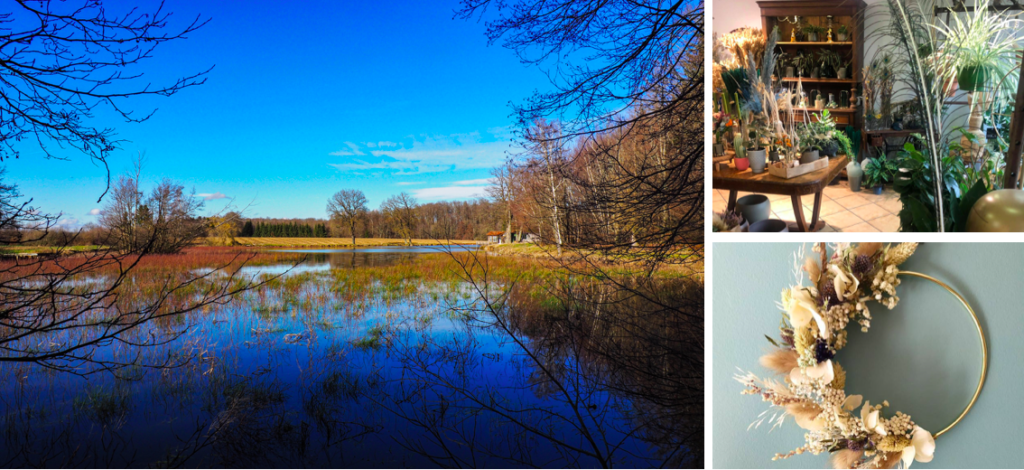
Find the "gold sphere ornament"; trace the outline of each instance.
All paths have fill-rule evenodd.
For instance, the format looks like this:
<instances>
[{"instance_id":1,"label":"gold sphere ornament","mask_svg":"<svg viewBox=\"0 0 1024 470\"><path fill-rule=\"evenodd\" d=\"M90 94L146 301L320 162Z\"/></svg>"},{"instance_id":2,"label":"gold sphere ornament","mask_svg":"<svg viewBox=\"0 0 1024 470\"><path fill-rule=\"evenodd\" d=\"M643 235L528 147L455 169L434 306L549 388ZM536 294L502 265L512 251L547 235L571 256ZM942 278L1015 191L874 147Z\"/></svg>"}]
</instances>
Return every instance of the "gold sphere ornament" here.
<instances>
[{"instance_id":1,"label":"gold sphere ornament","mask_svg":"<svg viewBox=\"0 0 1024 470\"><path fill-rule=\"evenodd\" d=\"M1013 189L1003 189L990 192L981 197L971 208L966 225L967 232L1024 232L1024 191Z\"/></svg>"},{"instance_id":2,"label":"gold sphere ornament","mask_svg":"<svg viewBox=\"0 0 1024 470\"><path fill-rule=\"evenodd\" d=\"M930 276L897 268L916 251L916 242L884 246L880 243L836 244L830 252L823 242L813 247L820 255L805 258L795 285L783 291L780 305L784 311L779 340L765 335L774 348L760 359L760 364L778 374L778 378L760 378L750 372L737 374L734 378L744 386L743 394L756 395L772 406L752 423L749 429L768 423L773 428L781 426L789 416L805 431L805 444L787 453L774 454L773 460L786 459L796 455L830 453L833 468L909 468L913 462L929 463L935 455L937 438L950 430L963 419L978 399L987 374L987 344L979 319L965 299L949 286ZM845 371L836 358L847 343L847 325L855 325L865 332L871 327L872 313L868 301L892 309L899 301L896 289L907 275L936 283L952 294L971 316L981 341L983 368L972 400L952 423L935 433L922 429L904 412L882 413L889 401L873 404L860 395L846 395ZM805 257L802 248L796 259ZM804 284L805 277L810 279L809 285Z\"/></svg>"}]
</instances>

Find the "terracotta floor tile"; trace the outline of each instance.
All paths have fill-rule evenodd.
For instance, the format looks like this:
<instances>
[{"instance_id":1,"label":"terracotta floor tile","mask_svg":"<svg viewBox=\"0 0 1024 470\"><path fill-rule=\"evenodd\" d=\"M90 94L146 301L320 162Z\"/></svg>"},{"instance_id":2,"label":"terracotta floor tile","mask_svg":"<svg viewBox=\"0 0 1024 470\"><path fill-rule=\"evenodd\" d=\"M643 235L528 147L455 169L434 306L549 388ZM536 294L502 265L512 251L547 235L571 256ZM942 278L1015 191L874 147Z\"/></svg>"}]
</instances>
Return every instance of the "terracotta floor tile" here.
<instances>
[{"instance_id":1,"label":"terracotta floor tile","mask_svg":"<svg viewBox=\"0 0 1024 470\"><path fill-rule=\"evenodd\" d=\"M877 218L887 216L892 216L891 212L876 204L868 204L851 209L852 212L865 221L870 221Z\"/></svg>"},{"instance_id":2,"label":"terracotta floor tile","mask_svg":"<svg viewBox=\"0 0 1024 470\"><path fill-rule=\"evenodd\" d=\"M890 212L897 215L902 208L902 202L898 199L887 199L878 203L878 205Z\"/></svg>"},{"instance_id":3,"label":"terracotta floor tile","mask_svg":"<svg viewBox=\"0 0 1024 470\"><path fill-rule=\"evenodd\" d=\"M841 229L845 232L879 232L879 230L873 226L866 222L862 223Z\"/></svg>"},{"instance_id":4,"label":"terracotta floor tile","mask_svg":"<svg viewBox=\"0 0 1024 470\"><path fill-rule=\"evenodd\" d=\"M845 184L839 185L830 185L825 187L824 191L824 195L832 199L836 199L848 196L853 194Z\"/></svg>"},{"instance_id":5,"label":"terracotta floor tile","mask_svg":"<svg viewBox=\"0 0 1024 470\"><path fill-rule=\"evenodd\" d=\"M841 229L865 222L850 211L842 211L822 218L829 224Z\"/></svg>"},{"instance_id":6,"label":"terracotta floor tile","mask_svg":"<svg viewBox=\"0 0 1024 470\"><path fill-rule=\"evenodd\" d=\"M894 215L882 217L869 221L869 223L881 232L895 232L899 231L900 221L898 217Z\"/></svg>"},{"instance_id":7,"label":"terracotta floor tile","mask_svg":"<svg viewBox=\"0 0 1024 470\"><path fill-rule=\"evenodd\" d=\"M822 217L837 213L843 211L847 210L839 204L832 200L823 200L821 205L820 216Z\"/></svg>"},{"instance_id":8,"label":"terracotta floor tile","mask_svg":"<svg viewBox=\"0 0 1024 470\"><path fill-rule=\"evenodd\" d=\"M868 200L858 195L851 195L849 196L834 200L845 208L850 209L864 205L870 203Z\"/></svg>"}]
</instances>

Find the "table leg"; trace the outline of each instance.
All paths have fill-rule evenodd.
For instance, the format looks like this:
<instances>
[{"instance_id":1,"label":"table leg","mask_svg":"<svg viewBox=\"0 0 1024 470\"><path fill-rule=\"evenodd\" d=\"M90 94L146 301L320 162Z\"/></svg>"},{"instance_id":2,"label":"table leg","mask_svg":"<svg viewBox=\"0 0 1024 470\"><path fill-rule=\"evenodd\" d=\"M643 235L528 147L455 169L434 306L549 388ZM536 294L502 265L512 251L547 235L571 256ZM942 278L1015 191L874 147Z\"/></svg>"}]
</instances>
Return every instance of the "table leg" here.
<instances>
[{"instance_id":1,"label":"table leg","mask_svg":"<svg viewBox=\"0 0 1024 470\"><path fill-rule=\"evenodd\" d=\"M811 221L810 224L810 230L814 231L819 230L818 226L820 213L823 190L819 190L814 197L814 201Z\"/></svg>"},{"instance_id":2,"label":"table leg","mask_svg":"<svg viewBox=\"0 0 1024 470\"><path fill-rule=\"evenodd\" d=\"M791 195L794 210L794 214L796 221L798 231L803 232L807 232L808 228L806 223L802 209L801 203L801 196L797 195Z\"/></svg>"},{"instance_id":3,"label":"table leg","mask_svg":"<svg viewBox=\"0 0 1024 470\"><path fill-rule=\"evenodd\" d=\"M737 196L737 190L730 190L729 195L727 206L727 211L734 211L736 206Z\"/></svg>"}]
</instances>

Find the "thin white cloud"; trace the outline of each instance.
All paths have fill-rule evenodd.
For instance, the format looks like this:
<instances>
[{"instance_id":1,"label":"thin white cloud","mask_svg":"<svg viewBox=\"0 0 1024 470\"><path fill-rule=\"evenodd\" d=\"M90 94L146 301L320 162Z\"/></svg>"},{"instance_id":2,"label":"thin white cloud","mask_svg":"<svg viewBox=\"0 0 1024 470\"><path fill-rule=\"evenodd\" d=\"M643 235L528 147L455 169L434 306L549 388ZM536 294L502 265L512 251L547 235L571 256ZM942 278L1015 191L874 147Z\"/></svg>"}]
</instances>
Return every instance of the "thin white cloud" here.
<instances>
[{"instance_id":1,"label":"thin white cloud","mask_svg":"<svg viewBox=\"0 0 1024 470\"><path fill-rule=\"evenodd\" d=\"M416 185L423 184L423 182L396 182L398 183L394 183L399 186L403 186Z\"/></svg>"},{"instance_id":2,"label":"thin white cloud","mask_svg":"<svg viewBox=\"0 0 1024 470\"><path fill-rule=\"evenodd\" d=\"M480 179L466 180L456 181L450 184L457 186L466 186L485 185L489 185L493 183L493 178L483 178L485 179Z\"/></svg>"},{"instance_id":3,"label":"thin white cloud","mask_svg":"<svg viewBox=\"0 0 1024 470\"><path fill-rule=\"evenodd\" d=\"M412 195L422 201L450 200L455 199L467 199L483 197L487 197L486 186L450 186L444 187L425 188L412 190Z\"/></svg>"},{"instance_id":4,"label":"thin white cloud","mask_svg":"<svg viewBox=\"0 0 1024 470\"><path fill-rule=\"evenodd\" d=\"M336 151L329 154L329 155L334 156L349 156L364 155L364 153L360 150L358 145L352 142L346 141L345 144L350 148Z\"/></svg>"},{"instance_id":5,"label":"thin white cloud","mask_svg":"<svg viewBox=\"0 0 1024 470\"><path fill-rule=\"evenodd\" d=\"M386 171L400 175L427 174L459 170L491 168L500 165L504 159L510 143L505 139L482 138L479 132L463 134L409 136L401 145L393 142L381 141L372 146L364 144L362 148L352 147L350 142L345 143L351 146L349 150L332 152L331 156L351 157L341 162L329 163L330 166L342 171Z\"/></svg>"},{"instance_id":6,"label":"thin white cloud","mask_svg":"<svg viewBox=\"0 0 1024 470\"><path fill-rule=\"evenodd\" d=\"M79 219L75 218L71 218L67 219L63 219L59 220L55 225L65 227L71 228L69 227L75 227L79 225Z\"/></svg>"},{"instance_id":7,"label":"thin white cloud","mask_svg":"<svg viewBox=\"0 0 1024 470\"><path fill-rule=\"evenodd\" d=\"M228 198L227 196L220 192L214 193L200 193L196 196L202 197L207 201L211 200Z\"/></svg>"},{"instance_id":8,"label":"thin white cloud","mask_svg":"<svg viewBox=\"0 0 1024 470\"><path fill-rule=\"evenodd\" d=\"M92 216L99 215L101 211L99 208L98 208L94 208L87 213L90 215L94 215Z\"/></svg>"}]
</instances>

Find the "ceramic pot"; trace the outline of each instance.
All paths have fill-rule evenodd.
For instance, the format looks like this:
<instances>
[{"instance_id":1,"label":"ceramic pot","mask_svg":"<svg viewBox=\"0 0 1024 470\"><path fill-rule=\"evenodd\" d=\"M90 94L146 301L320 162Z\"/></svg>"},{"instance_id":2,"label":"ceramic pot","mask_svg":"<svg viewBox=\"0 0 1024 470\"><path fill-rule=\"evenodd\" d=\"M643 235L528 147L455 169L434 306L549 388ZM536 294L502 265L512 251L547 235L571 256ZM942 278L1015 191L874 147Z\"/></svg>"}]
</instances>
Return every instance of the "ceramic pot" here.
<instances>
[{"instance_id":1,"label":"ceramic pot","mask_svg":"<svg viewBox=\"0 0 1024 470\"><path fill-rule=\"evenodd\" d=\"M724 145L719 143L715 143L713 149L714 147L714 155L716 156L720 156L724 155L725 151Z\"/></svg>"},{"instance_id":2,"label":"ceramic pot","mask_svg":"<svg viewBox=\"0 0 1024 470\"><path fill-rule=\"evenodd\" d=\"M794 78L795 76L795 71L794 67L790 66L786 67L785 77L788 78Z\"/></svg>"},{"instance_id":3,"label":"ceramic pot","mask_svg":"<svg viewBox=\"0 0 1024 470\"><path fill-rule=\"evenodd\" d=\"M766 163L766 151L763 149L747 149L747 157L749 161L752 172L756 174L759 174L765 171Z\"/></svg>"},{"instance_id":4,"label":"ceramic pot","mask_svg":"<svg viewBox=\"0 0 1024 470\"><path fill-rule=\"evenodd\" d=\"M771 163L776 162L780 160L778 151L773 151L768 154L768 161Z\"/></svg>"},{"instance_id":5,"label":"ceramic pot","mask_svg":"<svg viewBox=\"0 0 1024 470\"><path fill-rule=\"evenodd\" d=\"M750 165L750 161L747 157L740 158L738 157L734 159L734 163L737 171L744 171L748 169Z\"/></svg>"},{"instance_id":6,"label":"ceramic pot","mask_svg":"<svg viewBox=\"0 0 1024 470\"><path fill-rule=\"evenodd\" d=\"M846 167L850 191L859 192L861 188L861 183L864 172L858 163L851 161Z\"/></svg>"},{"instance_id":7,"label":"ceramic pot","mask_svg":"<svg viewBox=\"0 0 1024 470\"><path fill-rule=\"evenodd\" d=\"M820 74L820 68L816 67L811 70L811 73L810 78L815 79L819 78Z\"/></svg>"},{"instance_id":8,"label":"ceramic pot","mask_svg":"<svg viewBox=\"0 0 1024 470\"><path fill-rule=\"evenodd\" d=\"M883 193L884 187L883 185L875 185L873 189L873 193L876 195L880 195Z\"/></svg>"},{"instance_id":9,"label":"ceramic pot","mask_svg":"<svg viewBox=\"0 0 1024 470\"><path fill-rule=\"evenodd\" d=\"M987 80L993 75L989 68L982 66L964 67L957 75L957 81L960 88L967 91L977 91L985 88Z\"/></svg>"},{"instance_id":10,"label":"ceramic pot","mask_svg":"<svg viewBox=\"0 0 1024 470\"><path fill-rule=\"evenodd\" d=\"M818 150L813 150L809 151L806 151L802 153L799 160L801 164L806 164L811 163L819 159L819 154Z\"/></svg>"},{"instance_id":11,"label":"ceramic pot","mask_svg":"<svg viewBox=\"0 0 1024 470\"><path fill-rule=\"evenodd\" d=\"M766 195L759 194L752 194L739 198L736 203L736 211L740 213L746 221L752 225L760 221L768 219L770 214L770 202Z\"/></svg>"},{"instance_id":12,"label":"ceramic pot","mask_svg":"<svg viewBox=\"0 0 1024 470\"><path fill-rule=\"evenodd\" d=\"M753 223L749 226L749 232L788 232L788 224L784 221L776 219L768 219Z\"/></svg>"},{"instance_id":13,"label":"ceramic pot","mask_svg":"<svg viewBox=\"0 0 1024 470\"><path fill-rule=\"evenodd\" d=\"M836 73L838 79L846 79L847 69L844 67L838 69Z\"/></svg>"},{"instance_id":14,"label":"ceramic pot","mask_svg":"<svg viewBox=\"0 0 1024 470\"><path fill-rule=\"evenodd\" d=\"M808 42L817 42L818 40L818 35L815 31L814 33L809 33L807 34L807 38Z\"/></svg>"},{"instance_id":15,"label":"ceramic pot","mask_svg":"<svg viewBox=\"0 0 1024 470\"><path fill-rule=\"evenodd\" d=\"M848 41L847 40L847 36L849 36L845 33L837 33L837 41L842 42Z\"/></svg>"}]
</instances>

